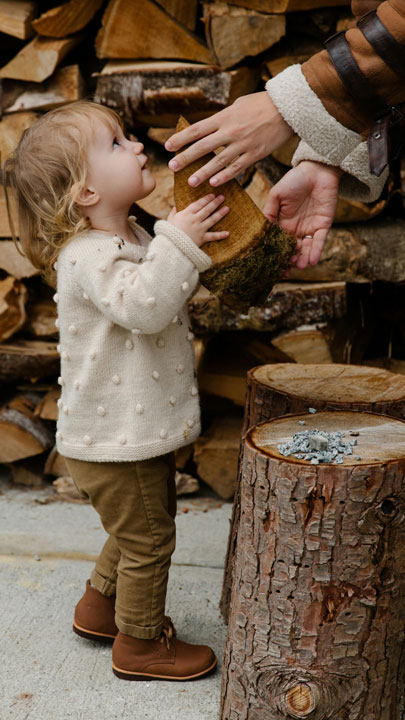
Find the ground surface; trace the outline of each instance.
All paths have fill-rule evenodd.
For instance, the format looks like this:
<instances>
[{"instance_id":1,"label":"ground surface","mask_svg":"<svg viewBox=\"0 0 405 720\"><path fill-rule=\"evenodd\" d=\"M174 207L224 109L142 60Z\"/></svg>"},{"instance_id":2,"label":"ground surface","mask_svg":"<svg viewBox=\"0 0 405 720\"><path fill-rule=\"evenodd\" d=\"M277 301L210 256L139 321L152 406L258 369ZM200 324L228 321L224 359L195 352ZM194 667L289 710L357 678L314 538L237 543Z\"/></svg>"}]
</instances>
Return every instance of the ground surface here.
<instances>
[{"instance_id":1,"label":"ground surface","mask_svg":"<svg viewBox=\"0 0 405 720\"><path fill-rule=\"evenodd\" d=\"M0 671L0 720L180 720L217 720L220 694L220 672L226 631L218 610L231 507L230 503L221 504L211 496L179 500L177 543L169 580L167 611L174 621L179 637L185 641L208 643L219 658L219 669L215 675L191 683L163 682L127 682L117 679L111 672L111 648L79 638L71 632L73 607L84 591L84 585L105 535L94 510L88 505L55 501L54 489L28 489L11 486L7 478L0 475L0 624L2 661Z\"/></svg>"}]
</instances>

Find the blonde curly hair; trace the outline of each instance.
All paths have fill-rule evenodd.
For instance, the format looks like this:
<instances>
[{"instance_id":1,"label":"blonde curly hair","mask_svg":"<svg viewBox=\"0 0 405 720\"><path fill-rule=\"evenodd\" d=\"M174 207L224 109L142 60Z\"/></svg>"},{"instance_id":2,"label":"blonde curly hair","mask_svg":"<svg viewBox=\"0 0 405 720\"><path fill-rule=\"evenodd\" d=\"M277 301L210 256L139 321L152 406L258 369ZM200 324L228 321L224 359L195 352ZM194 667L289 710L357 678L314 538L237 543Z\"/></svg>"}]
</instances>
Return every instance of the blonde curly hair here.
<instances>
[{"instance_id":1,"label":"blonde curly hair","mask_svg":"<svg viewBox=\"0 0 405 720\"><path fill-rule=\"evenodd\" d=\"M24 132L16 149L5 161L2 171L9 221L13 240L20 253L26 256L41 273L48 284L55 287L56 277L53 267L60 251L75 235L90 228L90 223L76 201L85 185L87 172L87 149L93 118L113 127L118 123L123 128L121 119L113 110L93 102L84 100L50 111ZM18 230L14 226L12 209L16 210Z\"/></svg>"}]
</instances>

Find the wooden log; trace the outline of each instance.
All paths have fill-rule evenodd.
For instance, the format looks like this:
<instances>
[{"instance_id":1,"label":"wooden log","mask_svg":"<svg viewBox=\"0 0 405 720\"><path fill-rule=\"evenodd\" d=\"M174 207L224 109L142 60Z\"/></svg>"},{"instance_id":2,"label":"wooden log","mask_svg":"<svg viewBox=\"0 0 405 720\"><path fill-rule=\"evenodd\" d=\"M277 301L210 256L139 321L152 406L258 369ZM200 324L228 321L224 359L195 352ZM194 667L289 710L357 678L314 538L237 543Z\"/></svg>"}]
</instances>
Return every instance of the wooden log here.
<instances>
[{"instance_id":1,"label":"wooden log","mask_svg":"<svg viewBox=\"0 0 405 720\"><path fill-rule=\"evenodd\" d=\"M30 38L34 33L32 22L36 16L37 7L37 3L26 0L0 0L0 32L16 37L22 40Z\"/></svg>"},{"instance_id":2,"label":"wooden log","mask_svg":"<svg viewBox=\"0 0 405 720\"><path fill-rule=\"evenodd\" d=\"M335 6L350 5L350 0L232 0L232 4L244 7L251 9L269 13L280 13L310 10L315 8Z\"/></svg>"},{"instance_id":3,"label":"wooden log","mask_svg":"<svg viewBox=\"0 0 405 720\"><path fill-rule=\"evenodd\" d=\"M59 69L46 81L40 84L36 83L28 83L3 80L3 110L5 115L13 113L13 120L17 123L17 113L27 110L38 111L50 110L65 104L81 99L85 96L85 84L80 72L78 65L69 65Z\"/></svg>"},{"instance_id":4,"label":"wooden log","mask_svg":"<svg viewBox=\"0 0 405 720\"><path fill-rule=\"evenodd\" d=\"M352 225L333 227L328 234L320 260L316 266L309 266L302 271L292 266L289 278L309 282L315 282L337 280L344 280L348 282L380 281L394 283L405 282L405 221L398 218L393 219L387 218L381 219L377 218L371 223L360 223Z\"/></svg>"},{"instance_id":5,"label":"wooden log","mask_svg":"<svg viewBox=\"0 0 405 720\"><path fill-rule=\"evenodd\" d=\"M248 56L255 56L274 45L284 36L286 27L284 15L271 15L229 5L223 2L216 3L203 3L204 13L205 32L208 44L219 65L225 68L231 67Z\"/></svg>"},{"instance_id":6,"label":"wooden log","mask_svg":"<svg viewBox=\"0 0 405 720\"><path fill-rule=\"evenodd\" d=\"M292 360L297 363L306 364L324 364L333 362L328 335L328 329L325 325L321 330L319 325L306 325L300 326L295 329L281 334L272 340L273 345L283 352Z\"/></svg>"},{"instance_id":7,"label":"wooden log","mask_svg":"<svg viewBox=\"0 0 405 720\"><path fill-rule=\"evenodd\" d=\"M25 305L27 297L27 290L24 284L20 281L10 276L0 281L0 342L10 338L22 328L26 320L26 316Z\"/></svg>"},{"instance_id":8,"label":"wooden log","mask_svg":"<svg viewBox=\"0 0 405 720\"><path fill-rule=\"evenodd\" d=\"M207 244L205 251L212 259L212 267L200 275L202 284L226 303L239 310L246 311L249 307L261 304L266 299L274 284L283 277L296 243L295 238L287 234L278 226L269 222L236 180L231 180L220 187L230 211L220 222L215 225L215 230L229 230L229 238ZM207 180L195 189L188 184L188 178L215 155L211 152L174 175L174 196L176 208L180 210L213 190ZM184 129L189 124L181 117L176 130Z\"/></svg>"},{"instance_id":9,"label":"wooden log","mask_svg":"<svg viewBox=\"0 0 405 720\"><path fill-rule=\"evenodd\" d=\"M290 66L296 64L302 64L315 54L323 49L322 43L315 39L301 38L299 37L292 42L288 38L281 43L279 48L270 51L269 56L263 60L262 74L263 80L267 81L270 78L275 76Z\"/></svg>"},{"instance_id":10,"label":"wooden log","mask_svg":"<svg viewBox=\"0 0 405 720\"><path fill-rule=\"evenodd\" d=\"M168 13L181 24L187 27L191 31L195 30L197 18L198 0L156 0L165 10Z\"/></svg>"},{"instance_id":11,"label":"wooden log","mask_svg":"<svg viewBox=\"0 0 405 720\"><path fill-rule=\"evenodd\" d=\"M2 240L0 243L0 268L10 275L17 279L28 278L39 274L38 269L34 267L28 259L19 253L13 241ZM0 191L0 229L2 225L1 216L2 218L2 195Z\"/></svg>"},{"instance_id":12,"label":"wooden log","mask_svg":"<svg viewBox=\"0 0 405 720\"><path fill-rule=\"evenodd\" d=\"M164 146L166 142L175 132L175 127L166 128L154 127L150 127L147 132L147 136L152 140L162 146Z\"/></svg>"},{"instance_id":13,"label":"wooden log","mask_svg":"<svg viewBox=\"0 0 405 720\"><path fill-rule=\"evenodd\" d=\"M24 46L20 52L8 63L0 69L0 78L6 78L29 82L42 82L51 76L59 64L63 59L78 43L82 38L78 35L72 37L59 39L49 39L36 36L31 42Z\"/></svg>"},{"instance_id":14,"label":"wooden log","mask_svg":"<svg viewBox=\"0 0 405 720\"><path fill-rule=\"evenodd\" d=\"M324 412L316 415L294 415L273 420L250 429L244 441L241 496L241 516L228 635L225 652L220 716L222 720L313 718L402 720L405 687L404 618L405 573L402 543L405 515L405 422L379 415L348 412ZM305 419L308 429L359 433L356 450L362 459L347 454L341 465L329 464L312 465L306 461L280 455L277 446L297 432L299 419Z\"/></svg>"},{"instance_id":15,"label":"wooden log","mask_svg":"<svg viewBox=\"0 0 405 720\"><path fill-rule=\"evenodd\" d=\"M18 396L0 409L0 435L2 441L0 445L0 463L8 463L38 455L51 448L54 442L54 435L42 421L33 414L38 400L33 394L27 394L23 396Z\"/></svg>"},{"instance_id":16,"label":"wooden log","mask_svg":"<svg viewBox=\"0 0 405 720\"><path fill-rule=\"evenodd\" d=\"M247 384L242 435L245 435L249 428L262 422L292 413L304 413L311 407L318 411L365 411L378 413L402 419L405 418L405 378L401 375L374 368L364 366L335 364L330 365L274 364L254 368L247 372ZM236 489L225 566L224 579L220 607L225 620L228 616L235 560L236 545L240 518L240 471L239 481ZM239 459L240 469L242 464L242 454Z\"/></svg>"},{"instance_id":17,"label":"wooden log","mask_svg":"<svg viewBox=\"0 0 405 720\"><path fill-rule=\"evenodd\" d=\"M68 0L70 1L50 9L44 13L32 23L33 27L38 34L42 36L57 38L65 37L81 30L88 24L102 4L103 0L87 0L84 2L81 0Z\"/></svg>"},{"instance_id":18,"label":"wooden log","mask_svg":"<svg viewBox=\"0 0 405 720\"><path fill-rule=\"evenodd\" d=\"M44 474L60 477L58 476L69 476L69 471L64 457L57 452L56 446L54 446L48 456L45 463L44 468Z\"/></svg>"},{"instance_id":19,"label":"wooden log","mask_svg":"<svg viewBox=\"0 0 405 720\"><path fill-rule=\"evenodd\" d=\"M238 460L242 419L239 415L216 418L209 428L194 444L194 457L199 477L215 491L220 497L227 500L233 497L237 478Z\"/></svg>"},{"instance_id":20,"label":"wooden log","mask_svg":"<svg viewBox=\"0 0 405 720\"><path fill-rule=\"evenodd\" d=\"M275 285L272 292L261 306L249 308L248 313L240 313L220 302L218 298L202 287L188 303L188 311L193 331L200 333L212 332L216 333L233 330L251 330L274 333L304 325L342 319L346 314L346 284L341 282L317 283L282 282Z\"/></svg>"},{"instance_id":21,"label":"wooden log","mask_svg":"<svg viewBox=\"0 0 405 720\"><path fill-rule=\"evenodd\" d=\"M56 421L58 418L58 412L57 401L60 396L60 388L56 387L49 390L44 396L38 404L36 408L34 413L36 417L39 417L44 420L52 420ZM58 472L57 474L67 474Z\"/></svg>"},{"instance_id":22,"label":"wooden log","mask_svg":"<svg viewBox=\"0 0 405 720\"><path fill-rule=\"evenodd\" d=\"M246 377L248 370L257 365L258 362L275 363L286 363L293 362L291 358L271 344L269 338L265 335L266 339L258 340L256 333L239 331L220 334L208 341L198 368L198 384L201 391L206 394L230 400L236 405L243 407L246 393Z\"/></svg>"},{"instance_id":23,"label":"wooden log","mask_svg":"<svg viewBox=\"0 0 405 720\"><path fill-rule=\"evenodd\" d=\"M171 61L116 61L106 63L101 73L95 75L97 82L95 94L95 101L111 107L117 111L130 128L142 125L160 127L175 127L179 114L186 113L190 122L194 122L222 109L233 102L237 97L254 91L257 84L258 73L256 69L251 67L242 67L232 70L226 71L214 65L209 65Z\"/></svg>"},{"instance_id":24,"label":"wooden log","mask_svg":"<svg viewBox=\"0 0 405 720\"><path fill-rule=\"evenodd\" d=\"M58 331L55 325L55 322L57 318L57 312L55 303L51 300L42 299L31 303L27 307L27 317L24 329L29 335L39 338L51 338L57 335Z\"/></svg>"},{"instance_id":25,"label":"wooden log","mask_svg":"<svg viewBox=\"0 0 405 720\"><path fill-rule=\"evenodd\" d=\"M160 7L150 0L144 0L140 3L129 3L125 0L110 0L102 20L102 26L96 38L96 52L98 58L158 58L186 60L204 63L212 63L214 59L210 51L198 38L177 22Z\"/></svg>"},{"instance_id":26,"label":"wooden log","mask_svg":"<svg viewBox=\"0 0 405 720\"><path fill-rule=\"evenodd\" d=\"M12 476L12 479L15 484L31 487L39 487L43 484L44 476L43 460L42 456L37 456L24 459L11 463L7 464ZM0 426L0 433L1 431L1 424Z\"/></svg>"},{"instance_id":27,"label":"wooden log","mask_svg":"<svg viewBox=\"0 0 405 720\"><path fill-rule=\"evenodd\" d=\"M19 340L12 343L0 343L0 381L7 381L23 379L27 379L34 380L58 374L60 365L59 356L55 343L37 340Z\"/></svg>"},{"instance_id":28,"label":"wooden log","mask_svg":"<svg viewBox=\"0 0 405 720\"><path fill-rule=\"evenodd\" d=\"M3 163L7 157L17 146L24 131L32 125L38 118L37 114L29 111L25 112L22 112L12 116L5 115L1 118L0 125L0 156Z\"/></svg>"}]
</instances>

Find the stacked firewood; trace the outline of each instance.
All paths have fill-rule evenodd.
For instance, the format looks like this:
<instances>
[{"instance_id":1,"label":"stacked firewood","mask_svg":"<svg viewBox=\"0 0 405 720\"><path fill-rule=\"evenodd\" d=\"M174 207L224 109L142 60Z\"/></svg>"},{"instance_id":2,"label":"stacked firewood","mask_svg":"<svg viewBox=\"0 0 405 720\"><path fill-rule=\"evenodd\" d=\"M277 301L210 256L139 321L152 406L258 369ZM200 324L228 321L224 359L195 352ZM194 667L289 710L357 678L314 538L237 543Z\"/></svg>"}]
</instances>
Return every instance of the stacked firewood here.
<instances>
[{"instance_id":1,"label":"stacked firewood","mask_svg":"<svg viewBox=\"0 0 405 720\"><path fill-rule=\"evenodd\" d=\"M62 5L44 0L1 0L0 5L0 153L2 162L17 144L24 130L43 112L81 98L92 98L119 111L128 129L144 142L157 183L156 190L133 210L150 231L156 218L166 218L173 204L173 176L166 166L170 156L163 148L181 113L192 123L223 108L239 96L263 88L264 81L293 63L304 61L321 48L323 39L351 23L348 0L235 0L231 3L193 0L71 0ZM178 467L203 479L223 498L231 498L235 483L247 370L262 363L339 363L374 364L405 373L404 331L405 225L399 173L379 200L371 205L345 200L339 202L335 225L329 234L322 260L316 267L292 271L288 281L279 282L263 305L243 313L228 307L202 287L189 304L190 321L194 331L205 433L192 448L178 453ZM53 292L12 243L3 188L0 184L0 463L9 466L16 482L39 485L46 478L66 476L66 466L54 448L59 357ZM244 173L238 180L260 208L270 189L288 171L298 139L294 138L272 155Z\"/></svg>"}]
</instances>

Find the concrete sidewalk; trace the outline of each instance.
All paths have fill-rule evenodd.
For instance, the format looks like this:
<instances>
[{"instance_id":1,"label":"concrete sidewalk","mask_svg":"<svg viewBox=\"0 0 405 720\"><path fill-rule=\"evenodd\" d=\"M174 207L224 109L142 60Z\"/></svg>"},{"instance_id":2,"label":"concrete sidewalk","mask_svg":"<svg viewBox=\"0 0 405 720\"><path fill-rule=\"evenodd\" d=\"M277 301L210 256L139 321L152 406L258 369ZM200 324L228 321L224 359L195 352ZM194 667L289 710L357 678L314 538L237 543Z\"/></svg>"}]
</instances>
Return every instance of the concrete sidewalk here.
<instances>
[{"instance_id":1,"label":"concrete sidewalk","mask_svg":"<svg viewBox=\"0 0 405 720\"><path fill-rule=\"evenodd\" d=\"M196 682L127 682L117 679L111 671L111 648L79 638L71 630L73 608L82 594L96 555L106 537L96 513L90 505L52 501L55 495L52 487L39 490L11 487L6 478L0 476L0 614L2 657L0 676L0 720L177 720L186 716L188 720L218 720L221 666L226 630L218 610L231 508L231 503L221 504L211 496L180 500L177 521L177 545L170 574L166 612L172 619L182 640L209 644L219 657L219 667L216 674Z\"/></svg>"}]
</instances>

